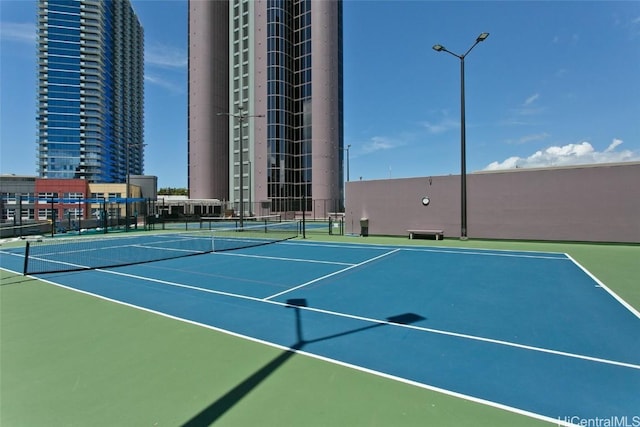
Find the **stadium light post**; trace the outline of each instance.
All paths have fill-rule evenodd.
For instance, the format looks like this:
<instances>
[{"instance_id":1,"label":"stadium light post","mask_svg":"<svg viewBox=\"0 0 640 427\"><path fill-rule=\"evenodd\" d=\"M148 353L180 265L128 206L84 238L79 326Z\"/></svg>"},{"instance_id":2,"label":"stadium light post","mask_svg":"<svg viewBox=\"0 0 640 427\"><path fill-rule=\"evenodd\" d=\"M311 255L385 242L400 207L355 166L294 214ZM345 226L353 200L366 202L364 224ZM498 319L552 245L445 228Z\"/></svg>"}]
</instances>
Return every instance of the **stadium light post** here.
<instances>
[{"instance_id":1,"label":"stadium light post","mask_svg":"<svg viewBox=\"0 0 640 427\"><path fill-rule=\"evenodd\" d=\"M461 233L460 240L467 240L467 201L466 178L466 134L465 111L465 103L464 62L465 58L477 44L485 40L490 34L483 31L477 38L475 42L464 54L460 55L447 50L444 46L437 44L432 47L435 51L448 53L456 57L460 60L461 90Z\"/></svg>"},{"instance_id":2,"label":"stadium light post","mask_svg":"<svg viewBox=\"0 0 640 427\"><path fill-rule=\"evenodd\" d=\"M243 170L244 166L243 155L243 123L247 118L264 117L264 115L249 115L247 111L245 111L241 105L238 108L238 113L219 113L216 115L226 115L238 119L239 123L239 167L240 171L239 175L239 195L240 201L239 224L239 228L242 229L244 220L244 189Z\"/></svg>"}]
</instances>

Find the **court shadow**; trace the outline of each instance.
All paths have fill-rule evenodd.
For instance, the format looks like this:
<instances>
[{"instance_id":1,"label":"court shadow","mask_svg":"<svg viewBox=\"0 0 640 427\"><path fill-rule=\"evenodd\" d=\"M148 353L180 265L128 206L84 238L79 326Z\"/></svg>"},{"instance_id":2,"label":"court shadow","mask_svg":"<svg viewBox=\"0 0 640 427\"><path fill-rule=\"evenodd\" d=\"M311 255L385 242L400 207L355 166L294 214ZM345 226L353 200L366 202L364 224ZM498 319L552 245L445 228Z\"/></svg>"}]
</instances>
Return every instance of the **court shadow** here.
<instances>
[{"instance_id":1,"label":"court shadow","mask_svg":"<svg viewBox=\"0 0 640 427\"><path fill-rule=\"evenodd\" d=\"M258 370L235 387L185 423L182 427L202 427L211 425L240 401L263 381L288 361L297 351L302 349L309 344L324 341L381 327L391 324L410 324L426 319L414 313L406 313L386 318L388 323L383 322L330 335L310 340L304 340L301 312L301 308L307 307L307 299L290 299L286 301L287 307L295 310L296 334L297 342Z\"/></svg>"},{"instance_id":2,"label":"court shadow","mask_svg":"<svg viewBox=\"0 0 640 427\"><path fill-rule=\"evenodd\" d=\"M0 286L5 286L18 284L36 280L30 277L20 276L12 276L12 277L0 280Z\"/></svg>"}]
</instances>

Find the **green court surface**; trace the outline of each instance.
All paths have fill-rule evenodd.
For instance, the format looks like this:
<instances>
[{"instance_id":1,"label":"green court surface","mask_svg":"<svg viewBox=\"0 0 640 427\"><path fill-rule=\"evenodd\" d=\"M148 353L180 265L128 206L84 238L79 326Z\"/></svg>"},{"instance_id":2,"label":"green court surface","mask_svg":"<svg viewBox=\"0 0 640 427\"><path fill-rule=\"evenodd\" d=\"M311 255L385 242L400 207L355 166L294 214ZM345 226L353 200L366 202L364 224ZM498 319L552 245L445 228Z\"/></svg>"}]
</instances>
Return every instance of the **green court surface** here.
<instances>
[{"instance_id":1,"label":"green court surface","mask_svg":"<svg viewBox=\"0 0 640 427\"><path fill-rule=\"evenodd\" d=\"M195 419L202 410L213 406L221 411L215 425L224 426L490 426L501 427L551 425L525 416L297 354L288 357L285 363L272 363L285 354L283 350L76 292L0 270L0 426L179 426ZM330 236L324 240L356 243L446 246L515 250L566 252L633 307L640 308L640 246L634 245L459 240L427 241L398 238Z\"/></svg>"}]
</instances>

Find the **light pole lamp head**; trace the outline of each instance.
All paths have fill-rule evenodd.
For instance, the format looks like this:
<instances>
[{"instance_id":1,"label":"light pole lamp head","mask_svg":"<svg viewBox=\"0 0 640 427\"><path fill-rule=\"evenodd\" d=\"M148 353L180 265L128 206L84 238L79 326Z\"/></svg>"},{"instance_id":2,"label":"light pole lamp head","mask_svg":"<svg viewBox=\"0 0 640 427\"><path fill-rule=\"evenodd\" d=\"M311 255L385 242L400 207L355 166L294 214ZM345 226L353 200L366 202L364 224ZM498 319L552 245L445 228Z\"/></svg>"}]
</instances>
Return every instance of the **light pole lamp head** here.
<instances>
[{"instance_id":1,"label":"light pole lamp head","mask_svg":"<svg viewBox=\"0 0 640 427\"><path fill-rule=\"evenodd\" d=\"M483 32L477 37L476 42L481 42L485 40L489 35L489 33L485 32Z\"/></svg>"},{"instance_id":2,"label":"light pole lamp head","mask_svg":"<svg viewBox=\"0 0 640 427\"><path fill-rule=\"evenodd\" d=\"M439 44L437 44L433 46L432 49L439 52L442 51L446 50L445 47Z\"/></svg>"}]
</instances>

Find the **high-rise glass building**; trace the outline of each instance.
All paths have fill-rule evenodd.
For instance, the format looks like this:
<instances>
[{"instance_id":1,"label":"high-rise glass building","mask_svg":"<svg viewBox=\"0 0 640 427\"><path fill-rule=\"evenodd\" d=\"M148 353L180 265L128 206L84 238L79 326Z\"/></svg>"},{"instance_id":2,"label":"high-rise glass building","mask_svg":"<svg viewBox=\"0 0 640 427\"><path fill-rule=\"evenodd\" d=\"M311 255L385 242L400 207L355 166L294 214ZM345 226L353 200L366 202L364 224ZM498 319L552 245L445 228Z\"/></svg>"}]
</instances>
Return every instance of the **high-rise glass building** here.
<instances>
[{"instance_id":1,"label":"high-rise glass building","mask_svg":"<svg viewBox=\"0 0 640 427\"><path fill-rule=\"evenodd\" d=\"M336 211L343 203L343 175L342 4L341 0L243 0L213 1L191 0L189 4L189 189L191 198L215 198L234 201L238 208L242 192L244 213L257 213L256 207L268 201L273 211L310 210L319 202L328 211Z\"/></svg>"},{"instance_id":2,"label":"high-rise glass building","mask_svg":"<svg viewBox=\"0 0 640 427\"><path fill-rule=\"evenodd\" d=\"M42 178L79 178L94 182L125 182L127 174L143 174L144 31L128 0L39 0L38 13L38 173Z\"/></svg>"}]
</instances>

